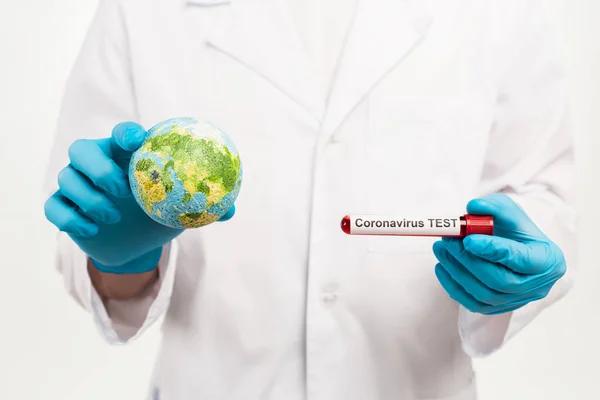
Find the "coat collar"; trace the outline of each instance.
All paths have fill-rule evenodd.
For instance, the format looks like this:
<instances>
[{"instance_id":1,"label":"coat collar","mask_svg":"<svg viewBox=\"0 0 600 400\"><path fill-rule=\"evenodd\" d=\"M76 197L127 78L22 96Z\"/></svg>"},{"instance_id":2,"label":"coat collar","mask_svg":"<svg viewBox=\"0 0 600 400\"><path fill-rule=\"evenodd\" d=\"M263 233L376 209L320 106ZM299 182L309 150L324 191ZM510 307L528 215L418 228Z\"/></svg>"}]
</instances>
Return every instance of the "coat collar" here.
<instances>
[{"instance_id":1,"label":"coat collar","mask_svg":"<svg viewBox=\"0 0 600 400\"><path fill-rule=\"evenodd\" d=\"M424 36L432 23L432 17L418 0L359 0L354 18L345 47L342 53L330 94L320 92L292 20L282 0L183 0L188 7L229 7L228 11L206 37L207 44L235 59L264 78L298 104L320 123L322 132L330 136L340 125L352 110L391 69L405 58Z\"/></svg>"}]
</instances>

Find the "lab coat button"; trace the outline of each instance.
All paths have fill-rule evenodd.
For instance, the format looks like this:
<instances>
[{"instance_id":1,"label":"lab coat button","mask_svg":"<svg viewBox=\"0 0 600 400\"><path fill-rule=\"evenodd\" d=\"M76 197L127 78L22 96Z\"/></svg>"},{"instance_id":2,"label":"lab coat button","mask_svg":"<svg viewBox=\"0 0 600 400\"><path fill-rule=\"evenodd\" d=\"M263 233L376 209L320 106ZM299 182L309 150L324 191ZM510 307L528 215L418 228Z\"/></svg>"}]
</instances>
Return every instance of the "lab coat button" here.
<instances>
[{"instance_id":1,"label":"lab coat button","mask_svg":"<svg viewBox=\"0 0 600 400\"><path fill-rule=\"evenodd\" d=\"M338 297L339 296L335 293L324 293L322 296L322 300L325 305L328 306L332 306L336 301Z\"/></svg>"}]
</instances>

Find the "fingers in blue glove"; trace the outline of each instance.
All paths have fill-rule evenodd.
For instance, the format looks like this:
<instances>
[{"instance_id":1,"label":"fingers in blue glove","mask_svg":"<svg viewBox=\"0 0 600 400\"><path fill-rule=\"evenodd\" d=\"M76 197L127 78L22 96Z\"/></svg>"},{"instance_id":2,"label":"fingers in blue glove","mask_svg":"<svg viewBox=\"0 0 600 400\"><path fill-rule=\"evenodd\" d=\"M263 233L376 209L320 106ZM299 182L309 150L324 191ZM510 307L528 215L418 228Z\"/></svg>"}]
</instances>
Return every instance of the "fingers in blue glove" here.
<instances>
[{"instance_id":1,"label":"fingers in blue glove","mask_svg":"<svg viewBox=\"0 0 600 400\"><path fill-rule=\"evenodd\" d=\"M521 207L505 194L498 193L486 197L472 200L467 204L467 212L476 215L493 215L495 236L506 237L521 242L525 242L539 240L547 240L547 238Z\"/></svg>"},{"instance_id":2,"label":"fingers in blue glove","mask_svg":"<svg viewBox=\"0 0 600 400\"><path fill-rule=\"evenodd\" d=\"M467 212L476 215L492 215L494 219L494 236L480 235L473 235L463 239L445 238L434 245L434 253L439 262L436 268L436 275L450 296L471 311L491 315L512 311L530 302L544 298L555 283L566 272L566 265L562 251L554 243L550 241L521 208L506 194L495 194L484 198L472 200L467 206Z\"/></svg>"},{"instance_id":3,"label":"fingers in blue glove","mask_svg":"<svg viewBox=\"0 0 600 400\"><path fill-rule=\"evenodd\" d=\"M531 301L543 298L551 288L544 286L527 291L511 294L504 293L490 288L480 281L466 268L448 252L442 242L436 242L433 249L435 256L439 260L439 264L452 279L459 285L470 295L482 305L495 306L505 306L508 304L519 304L525 301ZM494 268L498 266L490 265L489 268Z\"/></svg>"},{"instance_id":4,"label":"fingers in blue glove","mask_svg":"<svg viewBox=\"0 0 600 400\"><path fill-rule=\"evenodd\" d=\"M441 285L450 297L468 310L474 313L478 313L488 315L499 314L509 312L519 308L526 304L528 301L518 302L494 306L480 302L476 299L454 280L452 276L443 268L441 264L437 264L435 268L435 273Z\"/></svg>"},{"instance_id":5,"label":"fingers in blue glove","mask_svg":"<svg viewBox=\"0 0 600 400\"><path fill-rule=\"evenodd\" d=\"M91 181L97 187L116 197L126 197L130 195L131 191L127 177L124 172L103 150L100 146L98 141L81 139L74 142L69 149L69 156L72 166Z\"/></svg>"},{"instance_id":6,"label":"fingers in blue glove","mask_svg":"<svg viewBox=\"0 0 600 400\"><path fill-rule=\"evenodd\" d=\"M123 122L114 127L110 138L89 140L96 143L103 153L123 170L127 171L132 153L140 147L148 133L139 124L131 122Z\"/></svg>"},{"instance_id":7,"label":"fingers in blue glove","mask_svg":"<svg viewBox=\"0 0 600 400\"><path fill-rule=\"evenodd\" d=\"M133 122L125 122L117 124L113 129L111 137L113 145L113 150L117 152L123 151L130 154L137 150L141 146L147 135L147 133L141 125Z\"/></svg>"},{"instance_id":8,"label":"fingers in blue glove","mask_svg":"<svg viewBox=\"0 0 600 400\"><path fill-rule=\"evenodd\" d=\"M58 182L61 195L68 199L72 203L78 207L83 213L94 221L109 224L116 223L121 219L121 215L117 205L104 194L97 189L79 172L70 165L62 170L58 176Z\"/></svg>"},{"instance_id":9,"label":"fingers in blue glove","mask_svg":"<svg viewBox=\"0 0 600 400\"><path fill-rule=\"evenodd\" d=\"M44 210L46 218L61 231L74 235L84 237L95 236L98 232L98 226L92 220L78 212L77 207L71 203L57 191L47 200L44 206Z\"/></svg>"},{"instance_id":10,"label":"fingers in blue glove","mask_svg":"<svg viewBox=\"0 0 600 400\"><path fill-rule=\"evenodd\" d=\"M562 257L562 253L555 244L545 241L535 241L524 243L509 239L500 237L481 235L473 235L465 238L463 241L464 248L470 253L491 262L503 265L515 272L528 275L542 275L547 274L554 278L560 277L565 271L554 266L564 263L557 260L557 256Z\"/></svg>"},{"instance_id":11,"label":"fingers in blue glove","mask_svg":"<svg viewBox=\"0 0 600 400\"><path fill-rule=\"evenodd\" d=\"M217 221L223 222L226 221L230 219L234 216L235 212L235 205L230 206L232 207Z\"/></svg>"},{"instance_id":12,"label":"fingers in blue glove","mask_svg":"<svg viewBox=\"0 0 600 400\"><path fill-rule=\"evenodd\" d=\"M545 274L537 275L526 275L515 272L504 266L499 264L492 263L471 253L465 249L461 239L445 238L442 240L447 251L467 269L480 281L490 288L503 293L520 293L534 289L542 286L553 280L552 270Z\"/></svg>"}]
</instances>

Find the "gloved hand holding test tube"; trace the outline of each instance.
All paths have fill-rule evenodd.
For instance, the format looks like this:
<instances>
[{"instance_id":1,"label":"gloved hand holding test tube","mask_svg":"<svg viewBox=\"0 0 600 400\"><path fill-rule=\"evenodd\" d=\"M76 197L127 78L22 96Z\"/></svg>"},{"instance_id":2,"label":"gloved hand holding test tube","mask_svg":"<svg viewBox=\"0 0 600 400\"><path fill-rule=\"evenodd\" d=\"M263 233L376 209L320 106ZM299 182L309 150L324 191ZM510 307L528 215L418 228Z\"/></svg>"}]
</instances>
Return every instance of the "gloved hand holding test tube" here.
<instances>
[{"instance_id":1,"label":"gloved hand holding test tube","mask_svg":"<svg viewBox=\"0 0 600 400\"><path fill-rule=\"evenodd\" d=\"M384 215L348 215L342 218L341 230L350 235L411 236L433 236L442 238L433 244L432 250L438 262L435 266L436 277L449 296L471 312L489 315L505 313L516 310L531 302L545 298L555 283L566 273L566 261L561 249L548 237L510 197L504 194L495 194L468 202L465 216L445 217L410 218L406 216Z\"/></svg>"}]
</instances>

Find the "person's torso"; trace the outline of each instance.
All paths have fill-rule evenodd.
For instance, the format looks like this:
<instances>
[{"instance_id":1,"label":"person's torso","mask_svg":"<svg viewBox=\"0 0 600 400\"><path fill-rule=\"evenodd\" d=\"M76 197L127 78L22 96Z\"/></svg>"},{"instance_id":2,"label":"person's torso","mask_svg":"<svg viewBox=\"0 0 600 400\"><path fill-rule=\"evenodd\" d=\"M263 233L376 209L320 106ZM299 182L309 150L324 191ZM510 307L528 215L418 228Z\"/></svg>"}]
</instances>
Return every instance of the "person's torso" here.
<instances>
[{"instance_id":1,"label":"person's torso","mask_svg":"<svg viewBox=\"0 0 600 400\"><path fill-rule=\"evenodd\" d=\"M321 67L323 71L337 71L331 93L324 94L293 26L273 0L203 6L202 0L190 0L185 8L164 0L151 10L143 7L126 13L137 105L144 127L178 115L206 119L225 131L237 145L245 173L233 220L186 232L178 239L180 249L173 295L163 328L164 339L158 361L155 384L160 387L161 400L214 399L357 399L474 399L471 362L462 351L457 326L458 305L445 294L434 274L433 238L348 237L340 230L340 219L349 212L424 216L461 215L468 200L476 196L495 100L495 71L493 49L487 47L486 10L475 1L437 2L431 13L409 1L360 1L347 39L338 68Z\"/></svg>"}]
</instances>

